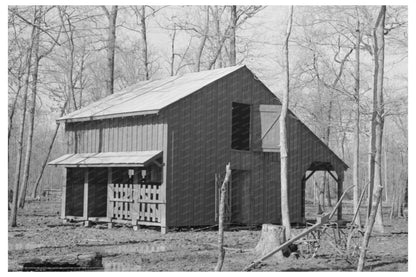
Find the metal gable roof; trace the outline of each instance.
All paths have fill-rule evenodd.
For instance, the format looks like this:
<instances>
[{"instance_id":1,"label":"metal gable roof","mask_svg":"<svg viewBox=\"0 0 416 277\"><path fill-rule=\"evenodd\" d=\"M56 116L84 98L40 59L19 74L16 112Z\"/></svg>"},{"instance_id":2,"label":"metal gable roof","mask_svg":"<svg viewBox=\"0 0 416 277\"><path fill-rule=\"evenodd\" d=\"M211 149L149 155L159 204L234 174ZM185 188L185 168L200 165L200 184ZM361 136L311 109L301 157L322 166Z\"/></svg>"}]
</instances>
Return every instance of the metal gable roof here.
<instances>
[{"instance_id":1,"label":"metal gable roof","mask_svg":"<svg viewBox=\"0 0 416 277\"><path fill-rule=\"evenodd\" d=\"M152 162L156 159L161 156L162 151L137 151L135 152L112 152L90 153L66 154L48 163L50 165L62 165L70 167L80 167L109 166L145 166Z\"/></svg>"},{"instance_id":2,"label":"metal gable roof","mask_svg":"<svg viewBox=\"0 0 416 277\"><path fill-rule=\"evenodd\" d=\"M81 109L73 112L58 119L58 121L83 121L113 117L118 117L147 114L155 114L165 107L189 95L221 78L245 66L243 65L212 70L204 71L166 78L161 80L153 80L140 82L136 84L104 98Z\"/></svg>"}]
</instances>

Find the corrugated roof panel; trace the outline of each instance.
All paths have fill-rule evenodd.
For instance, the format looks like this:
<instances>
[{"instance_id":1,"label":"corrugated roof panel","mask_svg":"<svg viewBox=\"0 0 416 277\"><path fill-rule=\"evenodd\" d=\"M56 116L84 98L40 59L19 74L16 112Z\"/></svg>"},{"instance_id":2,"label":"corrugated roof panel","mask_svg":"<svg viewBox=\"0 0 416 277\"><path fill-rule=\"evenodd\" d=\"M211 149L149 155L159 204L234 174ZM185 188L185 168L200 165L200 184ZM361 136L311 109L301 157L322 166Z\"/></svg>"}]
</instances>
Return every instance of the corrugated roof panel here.
<instances>
[{"instance_id":1,"label":"corrugated roof panel","mask_svg":"<svg viewBox=\"0 0 416 277\"><path fill-rule=\"evenodd\" d=\"M66 154L50 162L49 161L49 165L59 165L81 167L108 166L146 166L151 162L161 156L162 151L137 151L135 152L113 152L91 153Z\"/></svg>"},{"instance_id":2,"label":"corrugated roof panel","mask_svg":"<svg viewBox=\"0 0 416 277\"><path fill-rule=\"evenodd\" d=\"M102 99L83 108L58 119L60 121L70 120L71 121L78 121L104 118L111 115L118 116L122 116L147 113L156 113L161 109L187 96L213 82L243 67L242 65L232 67L186 74L182 76L175 76L160 80L148 81L140 82L121 91Z\"/></svg>"}]
</instances>

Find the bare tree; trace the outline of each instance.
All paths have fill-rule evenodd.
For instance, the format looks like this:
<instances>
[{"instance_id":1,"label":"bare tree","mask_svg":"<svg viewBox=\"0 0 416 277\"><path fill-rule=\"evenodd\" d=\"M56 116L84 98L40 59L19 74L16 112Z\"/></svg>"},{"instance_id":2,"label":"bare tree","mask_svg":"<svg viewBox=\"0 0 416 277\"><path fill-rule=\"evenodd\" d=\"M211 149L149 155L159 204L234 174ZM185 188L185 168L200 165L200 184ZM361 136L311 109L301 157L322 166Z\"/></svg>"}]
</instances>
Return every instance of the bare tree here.
<instances>
[{"instance_id":1,"label":"bare tree","mask_svg":"<svg viewBox=\"0 0 416 277\"><path fill-rule=\"evenodd\" d=\"M372 107L376 110L376 115L374 120L371 123L375 131L374 135L375 139L374 148L370 150L375 152L374 177L373 183L376 187L374 194L374 203L369 201L369 206L373 205L370 215L367 220L366 229L362 243L359 261L358 264L357 271L363 271L368 245L374 225L380 225L376 227L378 231L385 231L381 221L377 223L380 219L377 219L380 210L383 187L381 181L381 163L382 143L383 127L384 123L383 118L384 107L382 107L383 101L383 90L384 68L384 41L386 6L382 6L379 12L373 32L374 48L374 71L373 76L374 82L373 95L373 100L376 104Z\"/></svg>"},{"instance_id":2,"label":"bare tree","mask_svg":"<svg viewBox=\"0 0 416 277\"><path fill-rule=\"evenodd\" d=\"M33 187L31 197L35 199L37 195L37 191L45 169L51 153L57 136L59 129L60 125L61 124L57 123L56 124L55 130L50 143L48 149L46 156L40 170L40 172ZM64 114L66 109L67 103L70 101L66 100L61 110L60 116L61 118Z\"/></svg>"},{"instance_id":3,"label":"bare tree","mask_svg":"<svg viewBox=\"0 0 416 277\"><path fill-rule=\"evenodd\" d=\"M107 74L105 82L106 84L107 95L110 95L114 93L114 78L115 58L116 36L116 23L118 10L118 5L112 6L111 11L109 11L105 6L101 6L108 20L107 37Z\"/></svg>"},{"instance_id":4,"label":"bare tree","mask_svg":"<svg viewBox=\"0 0 416 277\"><path fill-rule=\"evenodd\" d=\"M29 179L30 163L32 148L35 115L37 94L38 73L39 69L39 43L40 29L36 27L36 30L33 45L33 53L34 63L32 72L31 95L30 105L29 112L29 125L27 138L26 149L22 180L18 204L20 208L24 207L26 191ZM40 7L38 11L38 18L42 17L42 7ZM38 20L36 24L40 24L40 20Z\"/></svg>"},{"instance_id":5,"label":"bare tree","mask_svg":"<svg viewBox=\"0 0 416 277\"><path fill-rule=\"evenodd\" d=\"M16 165L14 178L13 191L13 195L10 224L12 228L17 226L17 216L18 200L20 183L21 165L23 150L23 144L25 125L26 118L27 100L31 68L32 56L32 52L35 39L36 35L36 25L39 19L37 7L35 7L33 18L31 36L30 44L28 49L28 53L26 61L26 68L25 85L22 102L23 102L21 121L19 130L18 145L18 149L16 155Z\"/></svg>"},{"instance_id":6,"label":"bare tree","mask_svg":"<svg viewBox=\"0 0 416 277\"><path fill-rule=\"evenodd\" d=\"M209 32L210 19L209 15L210 11L209 6L206 6L205 9L205 23L202 37L201 37L199 45L197 50L195 66L195 71L198 72L200 71L201 65L201 60L203 51L205 47Z\"/></svg>"},{"instance_id":7,"label":"bare tree","mask_svg":"<svg viewBox=\"0 0 416 277\"><path fill-rule=\"evenodd\" d=\"M375 92L377 100L376 103L376 121L374 122L375 126L375 148L374 179L374 185L376 186L383 187L382 180L382 152L383 144L382 146L384 125L384 98L383 94L384 86L384 62L385 42L384 38L385 34L385 22L386 6L382 6L374 30L374 59L377 60L377 71L374 73L377 74L377 84ZM378 232L384 233L384 229L382 213L382 198L380 200L380 206L377 211L374 228ZM382 195L378 196L382 197Z\"/></svg>"},{"instance_id":8,"label":"bare tree","mask_svg":"<svg viewBox=\"0 0 416 277\"><path fill-rule=\"evenodd\" d=\"M237 18L237 8L234 4L230 9L231 11L231 26L230 45L230 66L235 66L236 64L236 38Z\"/></svg>"},{"instance_id":9,"label":"bare tree","mask_svg":"<svg viewBox=\"0 0 416 277\"><path fill-rule=\"evenodd\" d=\"M360 195L359 184L359 170L360 136L360 42L361 38L360 27L360 23L358 11L357 7L357 21L356 32L355 55L355 88L354 86L355 94L355 105L356 103L355 112L356 116L355 117L354 135L353 166L353 186L354 184L353 193L353 201L354 213L359 207L359 199ZM356 218L354 223L361 227L361 218L359 213Z\"/></svg>"},{"instance_id":10,"label":"bare tree","mask_svg":"<svg viewBox=\"0 0 416 277\"><path fill-rule=\"evenodd\" d=\"M280 174L281 184L281 203L282 225L285 227L286 239L290 239L291 237L290 215L289 211L288 196L288 154L289 156L287 145L287 128L286 126L287 122L286 118L287 118L289 99L290 84L289 53L289 40L292 28L293 10L293 6L290 6L285 40L284 47L285 73L285 91L283 95L282 104L282 108L280 118L280 148L281 170Z\"/></svg>"}]
</instances>

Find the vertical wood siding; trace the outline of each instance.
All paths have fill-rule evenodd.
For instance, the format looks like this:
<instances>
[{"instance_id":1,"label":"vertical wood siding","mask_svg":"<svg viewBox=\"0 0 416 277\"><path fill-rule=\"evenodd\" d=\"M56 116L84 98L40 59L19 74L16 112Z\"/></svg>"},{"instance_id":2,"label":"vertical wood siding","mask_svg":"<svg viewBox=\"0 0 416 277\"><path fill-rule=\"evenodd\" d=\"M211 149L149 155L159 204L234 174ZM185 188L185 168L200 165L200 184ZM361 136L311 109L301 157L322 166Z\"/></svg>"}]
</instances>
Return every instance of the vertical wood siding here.
<instances>
[{"instance_id":1,"label":"vertical wood siding","mask_svg":"<svg viewBox=\"0 0 416 277\"><path fill-rule=\"evenodd\" d=\"M68 153L163 150L166 174L167 178L162 187L166 192L166 216L166 226L191 226L216 224L215 215L215 173L224 174L226 164L230 161L233 170L232 187L232 222L248 224L280 223L280 156L278 152L267 152L253 151L255 136L251 138L251 151L231 150L231 112L232 102L252 104L251 132L253 136L253 118L254 107L261 104L281 104L275 96L245 68L241 69L207 86L162 110L159 115L140 116L65 124L68 141ZM289 116L288 124L289 146L289 199L291 222L298 222L302 220L302 178L313 161L330 162L339 175L344 169L343 165L331 151L302 123L293 116Z\"/></svg>"},{"instance_id":2,"label":"vertical wood siding","mask_svg":"<svg viewBox=\"0 0 416 277\"><path fill-rule=\"evenodd\" d=\"M243 68L219 80L163 110L162 114L167 118L169 129L168 135L167 176L167 226L215 225L215 172L224 175L226 163L230 161L233 170L232 187L232 222L248 224L280 223L280 154L255 151L245 151L231 150L231 111L232 102L252 104L252 109L260 104L281 104L274 95L245 68ZM329 161L340 171L344 170L338 159L297 119L290 117L288 124L289 145L289 197L291 222L298 222L302 221L302 190L301 181L307 169L313 161Z\"/></svg>"},{"instance_id":3,"label":"vertical wood siding","mask_svg":"<svg viewBox=\"0 0 416 277\"><path fill-rule=\"evenodd\" d=\"M164 121L163 117L155 115L149 115L147 116L141 116L109 119L66 124L66 135L68 139L68 153L86 153L109 152L123 152L134 151L159 150L163 150L164 126Z\"/></svg>"}]
</instances>

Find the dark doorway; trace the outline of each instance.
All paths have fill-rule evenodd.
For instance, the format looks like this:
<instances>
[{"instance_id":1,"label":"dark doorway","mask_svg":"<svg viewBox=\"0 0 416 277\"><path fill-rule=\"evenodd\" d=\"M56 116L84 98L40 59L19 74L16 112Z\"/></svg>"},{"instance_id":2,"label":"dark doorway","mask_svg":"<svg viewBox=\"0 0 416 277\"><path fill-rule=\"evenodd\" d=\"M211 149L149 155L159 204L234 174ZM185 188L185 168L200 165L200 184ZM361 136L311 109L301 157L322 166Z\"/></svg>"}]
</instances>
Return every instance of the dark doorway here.
<instances>
[{"instance_id":1,"label":"dark doorway","mask_svg":"<svg viewBox=\"0 0 416 277\"><path fill-rule=\"evenodd\" d=\"M88 217L106 217L107 213L107 190L108 168L89 168L88 175L88 207Z\"/></svg>"},{"instance_id":2,"label":"dark doorway","mask_svg":"<svg viewBox=\"0 0 416 277\"><path fill-rule=\"evenodd\" d=\"M244 104L232 102L232 143L231 148L237 150L250 150L250 116L251 110L249 104Z\"/></svg>"},{"instance_id":3,"label":"dark doorway","mask_svg":"<svg viewBox=\"0 0 416 277\"><path fill-rule=\"evenodd\" d=\"M250 211L251 207L250 202L250 171L244 170L232 170L231 187L231 222L241 224L250 223Z\"/></svg>"},{"instance_id":4,"label":"dark doorway","mask_svg":"<svg viewBox=\"0 0 416 277\"><path fill-rule=\"evenodd\" d=\"M84 188L84 184L85 178L84 180L85 169L79 168L67 168L66 196L65 209L65 214L68 216L83 216L83 206Z\"/></svg>"}]
</instances>

